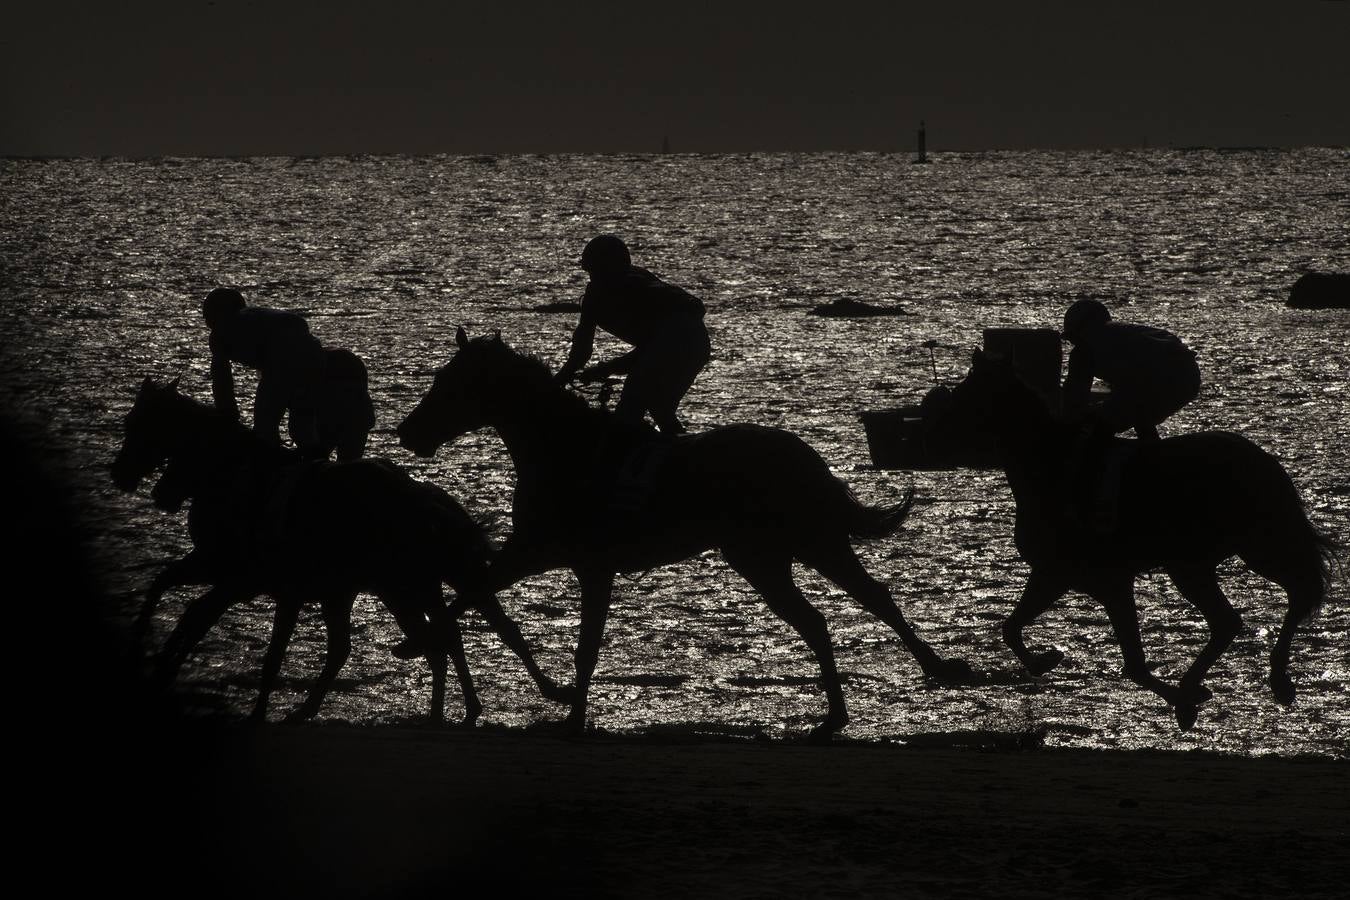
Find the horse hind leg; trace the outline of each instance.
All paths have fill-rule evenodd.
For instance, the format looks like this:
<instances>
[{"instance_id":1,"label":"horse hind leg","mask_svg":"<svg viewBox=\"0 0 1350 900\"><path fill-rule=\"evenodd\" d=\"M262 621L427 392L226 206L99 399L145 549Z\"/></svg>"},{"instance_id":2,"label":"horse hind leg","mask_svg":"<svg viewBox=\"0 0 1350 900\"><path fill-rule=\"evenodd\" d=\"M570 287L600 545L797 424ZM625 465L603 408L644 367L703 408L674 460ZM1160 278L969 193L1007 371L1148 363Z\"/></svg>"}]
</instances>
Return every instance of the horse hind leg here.
<instances>
[{"instance_id":1,"label":"horse hind leg","mask_svg":"<svg viewBox=\"0 0 1350 900\"><path fill-rule=\"evenodd\" d=\"M395 652L396 658L411 659L415 655L422 655L432 672L432 694L429 720L434 724L441 724L444 720L444 713L447 667L446 635L436 633L427 619L428 606L415 600L415 594L404 589L381 594L381 598L407 639L406 645L416 649L417 653L405 655ZM440 589L438 584L436 589L438 598Z\"/></svg>"},{"instance_id":2,"label":"horse hind leg","mask_svg":"<svg viewBox=\"0 0 1350 900\"><path fill-rule=\"evenodd\" d=\"M971 667L962 659L942 659L925 640L920 638L905 618L888 588L869 574L861 564L848 541L844 540L816 547L798 554L800 559L849 594L868 611L893 629L927 675L951 682L965 682L971 677Z\"/></svg>"},{"instance_id":3,"label":"horse hind leg","mask_svg":"<svg viewBox=\"0 0 1350 900\"><path fill-rule=\"evenodd\" d=\"M1296 691L1288 671L1293 637L1299 625L1318 609L1325 597L1326 585L1323 559L1318 553L1315 538L1294 552L1276 553L1264 547L1252 552L1244 551L1239 554L1254 572L1280 585L1288 596L1288 606L1271 652L1270 685L1277 702L1288 707L1295 701Z\"/></svg>"},{"instance_id":4,"label":"horse hind leg","mask_svg":"<svg viewBox=\"0 0 1350 900\"><path fill-rule=\"evenodd\" d=\"M481 714L483 708L475 687L472 674L468 664L457 616L451 614L442 597L439 582L433 591L428 591L426 610L431 629L444 637L445 648L454 666L461 688L464 710L464 716L461 723L464 727L472 727Z\"/></svg>"},{"instance_id":5,"label":"horse hind leg","mask_svg":"<svg viewBox=\"0 0 1350 900\"><path fill-rule=\"evenodd\" d=\"M764 599L770 610L792 627L806 643L817 659L828 703L827 717L810 732L811 741L826 742L848 723L848 714L827 625L823 615L811 605L795 584L792 577L792 557L785 553L768 553L758 549L740 548L723 548L723 556L728 565L742 576Z\"/></svg>"},{"instance_id":6,"label":"horse hind leg","mask_svg":"<svg viewBox=\"0 0 1350 900\"><path fill-rule=\"evenodd\" d=\"M1142 644L1137 608L1134 597L1132 576L1126 576L1093 590L1092 595L1106 610L1122 653L1125 674L1133 682L1156 694L1175 708L1178 724L1184 731L1193 726L1196 716L1196 704L1179 689L1164 682L1155 676L1148 665Z\"/></svg>"},{"instance_id":7,"label":"horse hind leg","mask_svg":"<svg viewBox=\"0 0 1350 900\"><path fill-rule=\"evenodd\" d=\"M1317 579L1292 580L1281 584L1287 592L1289 603L1271 653L1270 684L1275 699L1281 704L1287 706L1292 705L1296 697L1296 690L1288 669L1290 661L1292 641L1298 626L1320 606L1325 590L1319 574Z\"/></svg>"},{"instance_id":8,"label":"horse hind leg","mask_svg":"<svg viewBox=\"0 0 1350 900\"><path fill-rule=\"evenodd\" d=\"M273 596L276 602L272 632L264 658L258 697L249 718L255 721L264 721L271 693L278 678L283 660L299 616L302 603L294 598Z\"/></svg>"},{"instance_id":9,"label":"horse hind leg","mask_svg":"<svg viewBox=\"0 0 1350 900\"><path fill-rule=\"evenodd\" d=\"M356 596L355 592L327 596L321 599L321 611L327 634L327 643L324 666L303 704L286 717L286 721L303 721L314 717L318 712L336 677L350 656L351 646L351 615Z\"/></svg>"},{"instance_id":10,"label":"horse hind leg","mask_svg":"<svg viewBox=\"0 0 1350 900\"><path fill-rule=\"evenodd\" d=\"M1207 701L1213 695L1202 685L1206 673L1227 649L1242 628L1242 619L1220 588L1214 568L1207 566L1195 567L1168 567L1167 572L1183 597L1199 610L1205 618L1210 631L1210 638L1180 681L1180 689L1196 705Z\"/></svg>"}]
</instances>

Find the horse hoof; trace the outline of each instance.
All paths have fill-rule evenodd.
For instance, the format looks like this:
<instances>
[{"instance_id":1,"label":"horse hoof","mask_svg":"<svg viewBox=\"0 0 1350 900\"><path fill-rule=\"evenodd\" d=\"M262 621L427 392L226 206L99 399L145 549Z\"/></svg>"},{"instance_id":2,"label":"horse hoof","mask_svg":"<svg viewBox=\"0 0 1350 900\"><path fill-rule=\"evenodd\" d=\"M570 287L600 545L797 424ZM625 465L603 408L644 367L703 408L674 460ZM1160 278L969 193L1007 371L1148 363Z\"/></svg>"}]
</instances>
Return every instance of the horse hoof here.
<instances>
[{"instance_id":1,"label":"horse hoof","mask_svg":"<svg viewBox=\"0 0 1350 900\"><path fill-rule=\"evenodd\" d=\"M1056 648L1033 656L1031 663L1027 665L1028 672L1034 676L1041 676L1052 670L1061 664L1065 658L1064 654Z\"/></svg>"},{"instance_id":2,"label":"horse hoof","mask_svg":"<svg viewBox=\"0 0 1350 900\"><path fill-rule=\"evenodd\" d=\"M811 730L807 736L807 743L814 745L826 745L831 744L836 728L826 723L822 723Z\"/></svg>"},{"instance_id":3,"label":"horse hoof","mask_svg":"<svg viewBox=\"0 0 1350 900\"><path fill-rule=\"evenodd\" d=\"M321 702L317 703L313 703L306 701L286 715L283 719L284 722L290 724L306 722L316 717L320 710Z\"/></svg>"},{"instance_id":4,"label":"horse hoof","mask_svg":"<svg viewBox=\"0 0 1350 900\"><path fill-rule=\"evenodd\" d=\"M578 697L576 685L570 685L562 686L553 684L541 689L541 693L546 699L563 705L574 706Z\"/></svg>"},{"instance_id":5,"label":"horse hoof","mask_svg":"<svg viewBox=\"0 0 1350 900\"><path fill-rule=\"evenodd\" d=\"M948 683L969 683L975 676L969 663L962 659L951 659L939 660L928 669L926 673Z\"/></svg>"},{"instance_id":6,"label":"horse hoof","mask_svg":"<svg viewBox=\"0 0 1350 900\"><path fill-rule=\"evenodd\" d=\"M1272 679L1271 685L1274 696L1277 702L1284 706L1290 706L1294 703L1296 692L1292 680L1287 678L1281 679Z\"/></svg>"},{"instance_id":7,"label":"horse hoof","mask_svg":"<svg viewBox=\"0 0 1350 900\"><path fill-rule=\"evenodd\" d=\"M1209 701L1213 698L1213 694L1211 690L1201 684L1188 685L1183 683L1182 688L1183 695L1187 701L1197 707Z\"/></svg>"},{"instance_id":8,"label":"horse hoof","mask_svg":"<svg viewBox=\"0 0 1350 900\"><path fill-rule=\"evenodd\" d=\"M1188 704L1184 704L1176 707L1175 712L1176 719L1179 727L1182 731L1189 731L1194 725L1196 721L1198 713L1198 707Z\"/></svg>"},{"instance_id":9,"label":"horse hoof","mask_svg":"<svg viewBox=\"0 0 1350 900\"><path fill-rule=\"evenodd\" d=\"M405 661L413 660L422 656L423 652L420 645L411 639L405 639L390 649L391 655L398 659Z\"/></svg>"}]
</instances>

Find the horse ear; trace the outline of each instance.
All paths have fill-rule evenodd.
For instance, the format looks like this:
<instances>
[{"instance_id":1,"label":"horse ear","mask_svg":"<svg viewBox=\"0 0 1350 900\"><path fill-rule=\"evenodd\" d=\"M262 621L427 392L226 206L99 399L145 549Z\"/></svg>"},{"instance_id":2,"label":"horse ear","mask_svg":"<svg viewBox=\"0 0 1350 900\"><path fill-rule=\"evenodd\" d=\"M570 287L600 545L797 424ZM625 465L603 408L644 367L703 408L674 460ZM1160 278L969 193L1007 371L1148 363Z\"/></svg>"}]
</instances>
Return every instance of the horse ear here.
<instances>
[{"instance_id":1,"label":"horse ear","mask_svg":"<svg viewBox=\"0 0 1350 900\"><path fill-rule=\"evenodd\" d=\"M977 368L985 364L988 358L982 349L977 347L972 351L972 367Z\"/></svg>"},{"instance_id":2,"label":"horse ear","mask_svg":"<svg viewBox=\"0 0 1350 900\"><path fill-rule=\"evenodd\" d=\"M501 332L499 328L494 331L494 339L499 342L501 341Z\"/></svg>"},{"instance_id":3,"label":"horse ear","mask_svg":"<svg viewBox=\"0 0 1350 900\"><path fill-rule=\"evenodd\" d=\"M148 390L154 388L154 382L152 378L147 375L144 379L141 385L141 390Z\"/></svg>"},{"instance_id":4,"label":"horse ear","mask_svg":"<svg viewBox=\"0 0 1350 900\"><path fill-rule=\"evenodd\" d=\"M457 326L456 335L456 342L459 348L464 349L468 344L468 338L462 326Z\"/></svg>"}]
</instances>

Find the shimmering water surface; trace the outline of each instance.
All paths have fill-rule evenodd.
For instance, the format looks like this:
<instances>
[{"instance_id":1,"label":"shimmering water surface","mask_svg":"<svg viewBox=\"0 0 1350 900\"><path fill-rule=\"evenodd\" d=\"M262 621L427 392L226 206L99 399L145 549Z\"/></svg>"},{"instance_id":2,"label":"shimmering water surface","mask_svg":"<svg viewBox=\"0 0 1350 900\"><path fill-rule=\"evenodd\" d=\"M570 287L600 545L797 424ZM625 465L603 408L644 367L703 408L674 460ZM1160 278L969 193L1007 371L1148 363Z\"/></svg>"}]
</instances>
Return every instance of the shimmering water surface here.
<instances>
[{"instance_id":1,"label":"shimmering water surface","mask_svg":"<svg viewBox=\"0 0 1350 900\"><path fill-rule=\"evenodd\" d=\"M983 326L1054 325L1072 300L1091 294L1113 303L1121 317L1171 328L1197 350L1207 380L1199 399L1166 429L1231 428L1280 456L1318 524L1345 541L1350 488L1344 449L1350 441L1350 313L1290 311L1281 302L1301 269L1350 270L1350 163L1344 150L946 154L927 167L885 154L0 162L0 324L17 399L51 424L51 441L65 450L91 514L101 562L119 608L130 611L158 566L188 549L184 518L154 511L146 494L118 495L105 473L139 380L182 375L184 390L209 400L206 335L196 304L212 285L240 284L253 303L301 310L324 343L351 347L367 360L380 423L370 449L443 486L505 534L513 472L495 434L472 434L423 462L400 449L392 432L449 355L455 325L490 330L557 365L564 359L574 316L532 312L542 302L579 299L585 277L573 264L588 236L610 230L630 238L637 261L705 299L716 355L682 407L694 429L737 420L784 426L808 440L865 499L887 502L914 483L923 502L902 535L858 548L925 637L989 673L986 685L952 688L928 684L892 633L811 572L800 571L802 587L827 615L846 682L852 737L902 739L929 732L1044 730L1049 744L1345 755L1350 729L1350 612L1344 576L1295 644L1296 707L1278 708L1263 682L1284 595L1232 562L1223 580L1247 627L1209 676L1216 697L1184 736L1159 700L1126 682L1104 612L1074 594L1027 633L1032 644L1062 647L1069 661L1045 680L1023 678L997 632L1027 573L1011 545L1012 502L999 472L881 473L871 467L856 412L915 400L931 381L924 339L940 340L939 375L956 380ZM712 552L621 582L593 692L592 720L607 729L712 728L779 735L802 731L824 711L809 651ZM368 597L359 603L354 655L322 715L371 724L421 715L429 698L424 667L392 659L393 624ZM201 646L182 677L200 706L240 714L251 702L271 615L266 600L232 612ZM568 680L579 609L571 576L554 572L502 595L552 672ZM537 697L517 661L471 616L467 645L490 721L516 726L561 713ZM1163 577L1138 580L1145 643L1164 676L1175 679L1205 642L1204 625ZM289 709L319 667L323 635L316 615L298 629L273 711ZM806 308L838 296L903 306L907 316L847 321L808 317ZM162 641L189 593L167 598L155 634ZM600 358L622 348L601 339Z\"/></svg>"}]
</instances>

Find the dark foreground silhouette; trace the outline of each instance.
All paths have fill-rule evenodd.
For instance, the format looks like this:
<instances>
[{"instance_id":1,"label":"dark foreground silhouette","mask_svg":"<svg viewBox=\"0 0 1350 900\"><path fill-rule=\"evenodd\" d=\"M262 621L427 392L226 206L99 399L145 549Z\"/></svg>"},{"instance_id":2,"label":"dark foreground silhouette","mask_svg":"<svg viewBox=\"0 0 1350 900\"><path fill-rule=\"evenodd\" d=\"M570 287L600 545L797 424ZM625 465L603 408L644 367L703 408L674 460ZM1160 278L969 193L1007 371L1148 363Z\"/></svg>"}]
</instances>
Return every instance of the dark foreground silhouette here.
<instances>
[{"instance_id":1,"label":"dark foreground silhouette","mask_svg":"<svg viewBox=\"0 0 1350 900\"><path fill-rule=\"evenodd\" d=\"M794 559L816 569L894 629L928 675L963 680L971 673L964 661L944 660L911 629L886 587L866 573L851 548L850 538L879 538L895 531L907 515L912 498L887 509L859 504L816 452L797 437L782 430L742 424L671 439L597 409L555 384L543 362L516 352L495 336L469 340L461 328L457 333L459 351L437 374L432 388L398 429L402 445L423 458L467 432L493 426L504 441L516 467L517 487L513 503L514 530L490 569L489 586L498 591L529 575L561 567L573 569L582 587L581 633L576 653L576 694L567 724L576 730L584 726L588 688L596 664L616 573L642 571L713 548L762 595L769 607L800 634L818 659L829 704L828 716L811 734L824 740L848 723L848 716L825 620L795 586L791 572Z\"/></svg>"},{"instance_id":2,"label":"dark foreground silhouette","mask_svg":"<svg viewBox=\"0 0 1350 900\"><path fill-rule=\"evenodd\" d=\"M432 719L443 720L447 650L454 663L464 695L465 723L472 723L481 711L454 618L447 614L441 591L442 582L462 592L484 574L490 550L483 530L443 489L413 480L393 464L379 459L341 463L301 463L296 455L266 441L235 421L177 392L176 383L162 386L146 378L125 423L125 441L112 467L113 480L122 490L132 490L161 464L167 466L153 493L156 505L175 510L190 498L189 527L195 549L171 565L151 584L141 616L144 623L162 594L171 587L193 584L213 585L208 592L190 603L158 657L155 676L163 683L171 682L190 651L231 606L266 592L276 602L276 614L253 716L262 719L301 606L317 600L329 634L325 664L307 699L290 717L313 717L350 653L351 609L358 591L373 593L382 600L411 642L421 650L433 674ZM544 691L557 691L534 664L521 636L489 597L477 604L487 618L520 654Z\"/></svg>"},{"instance_id":3,"label":"dark foreground silhouette","mask_svg":"<svg viewBox=\"0 0 1350 900\"><path fill-rule=\"evenodd\" d=\"M1211 697L1203 677L1240 631L1242 620L1218 585L1216 566L1236 554L1255 572L1285 588L1290 603L1271 655L1270 685L1278 702L1289 705L1296 691L1287 670L1294 630L1324 600L1333 548L1308 519L1292 481L1276 459L1242 436L1226 432L1206 432L1153 441L1116 441L1115 447L1130 454L1123 467L1116 527L1109 534L1096 534L1066 519L1065 468L1075 429L1054 419L1040 396L1022 382L1011 365L976 351L970 375L953 391L951 406L939 423L939 432L953 443L980 431L993 432L1016 504L1015 540L1020 554L1033 570L1019 602L1003 626L1003 638L1027 669L1038 676L1056 667L1064 658L1058 650L1031 653L1023 642L1022 631L1069 590L1081 590L1104 605L1122 649L1127 677L1171 703L1183 730L1194 724L1198 706ZM1142 647L1132 582L1137 574L1156 567L1165 570L1183 596L1204 614L1212 636L1176 687L1153 676Z\"/></svg>"}]
</instances>

